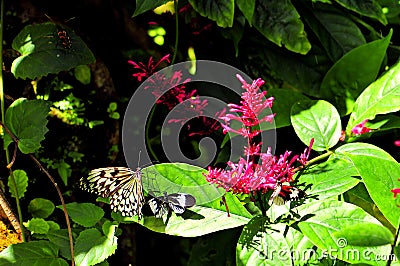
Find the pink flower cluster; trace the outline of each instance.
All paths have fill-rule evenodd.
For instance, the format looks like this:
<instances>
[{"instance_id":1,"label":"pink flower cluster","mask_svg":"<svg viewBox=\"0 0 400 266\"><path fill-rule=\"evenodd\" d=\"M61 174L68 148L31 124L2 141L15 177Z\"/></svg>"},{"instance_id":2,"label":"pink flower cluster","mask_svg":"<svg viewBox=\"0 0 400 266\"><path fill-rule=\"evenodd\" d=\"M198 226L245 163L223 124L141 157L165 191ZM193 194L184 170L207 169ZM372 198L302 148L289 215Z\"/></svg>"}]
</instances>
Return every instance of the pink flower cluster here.
<instances>
[{"instance_id":1,"label":"pink flower cluster","mask_svg":"<svg viewBox=\"0 0 400 266\"><path fill-rule=\"evenodd\" d=\"M232 104L228 104L230 112L235 112L240 116L230 113L219 117L227 123L223 127L225 132L234 132L248 139L248 146L243 148L247 159L241 158L238 163L228 162L228 169L215 168L209 167L208 172L205 176L207 181L234 193L254 194L258 191L265 193L269 190L274 189L278 183L292 182L295 169L294 163L298 162L305 166L309 157L313 141L311 140L310 146L300 155L291 156L291 152L287 151L278 157L271 154L271 147L265 152L261 152L261 143L254 143L254 137L260 134L259 126L261 122L272 122L275 114L263 115L267 108L271 108L273 103L274 97L265 98L266 92L260 92L260 88L264 83L263 79L258 79L249 84L238 74L237 77L246 91L242 93L240 105ZM241 129L233 129L228 125L231 120L241 121L242 125ZM259 159L256 163L256 157Z\"/></svg>"},{"instance_id":2,"label":"pink flower cluster","mask_svg":"<svg viewBox=\"0 0 400 266\"><path fill-rule=\"evenodd\" d=\"M197 121L193 121L193 124L203 123L201 127L195 131L191 130L192 126L189 122L187 126L190 132L189 136L209 134L217 130L222 126L214 119L212 119L202 116L205 108L208 104L208 100L201 100L196 89L187 90L185 84L191 81L188 79L182 81L182 71L176 71L169 77L164 74L156 73L157 67L164 61L170 64L169 53L157 62L155 62L151 56L149 62L145 64L141 62L137 63L131 60L127 60L129 64L133 65L137 72L131 75L140 82L145 79L147 79L144 89L149 89L153 95L157 98L156 104L167 106L168 110L172 110L177 105L182 104L184 108L177 109L179 113L179 119L170 119L168 123L176 123L185 124L188 120L190 118L196 117Z\"/></svg>"}]
</instances>

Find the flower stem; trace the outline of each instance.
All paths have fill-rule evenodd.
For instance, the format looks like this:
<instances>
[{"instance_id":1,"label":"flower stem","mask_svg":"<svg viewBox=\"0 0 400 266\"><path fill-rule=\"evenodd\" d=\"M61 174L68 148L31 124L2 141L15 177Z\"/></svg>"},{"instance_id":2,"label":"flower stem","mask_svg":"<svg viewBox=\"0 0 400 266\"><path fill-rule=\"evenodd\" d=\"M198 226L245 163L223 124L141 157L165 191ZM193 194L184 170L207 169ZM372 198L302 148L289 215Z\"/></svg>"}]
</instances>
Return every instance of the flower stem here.
<instances>
[{"instance_id":1,"label":"flower stem","mask_svg":"<svg viewBox=\"0 0 400 266\"><path fill-rule=\"evenodd\" d=\"M179 40L178 35L179 37L179 29L178 12L178 6L177 0L174 0L175 18L175 41L173 57L171 63L171 65L173 65L175 61L178 49L178 44Z\"/></svg>"}]
</instances>

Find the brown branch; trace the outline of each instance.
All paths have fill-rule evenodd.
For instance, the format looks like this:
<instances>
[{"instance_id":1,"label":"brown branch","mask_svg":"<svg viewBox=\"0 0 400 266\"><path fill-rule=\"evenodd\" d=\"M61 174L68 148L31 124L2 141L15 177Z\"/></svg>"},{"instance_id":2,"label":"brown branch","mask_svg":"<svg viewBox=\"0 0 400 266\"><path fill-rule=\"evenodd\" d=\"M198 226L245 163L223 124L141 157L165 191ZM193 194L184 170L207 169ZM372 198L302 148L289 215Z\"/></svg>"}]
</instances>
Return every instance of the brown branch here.
<instances>
[{"instance_id":1,"label":"brown branch","mask_svg":"<svg viewBox=\"0 0 400 266\"><path fill-rule=\"evenodd\" d=\"M37 164L37 165L46 175L54 186L57 192L60 199L65 217L69 237L70 247L72 262L72 266L74 266L74 255L73 240L71 227L64 199L60 189L54 179L47 170L43 167L39 161L34 155L30 154L27 155ZM12 138L15 143L18 144L18 139L4 124L4 123L0 121L0 124L11 138Z\"/></svg>"}]
</instances>

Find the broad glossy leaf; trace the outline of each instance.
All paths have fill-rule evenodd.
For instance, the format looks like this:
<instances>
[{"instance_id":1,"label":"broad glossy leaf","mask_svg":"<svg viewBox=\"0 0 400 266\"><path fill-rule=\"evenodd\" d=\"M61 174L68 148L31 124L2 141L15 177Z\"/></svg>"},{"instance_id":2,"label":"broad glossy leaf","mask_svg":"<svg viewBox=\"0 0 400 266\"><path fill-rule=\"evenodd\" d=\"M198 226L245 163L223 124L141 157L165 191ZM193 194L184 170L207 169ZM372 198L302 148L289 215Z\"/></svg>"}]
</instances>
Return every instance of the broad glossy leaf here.
<instances>
[{"instance_id":1,"label":"broad glossy leaf","mask_svg":"<svg viewBox=\"0 0 400 266\"><path fill-rule=\"evenodd\" d=\"M291 121L297 135L304 144L308 146L312 138L314 138L314 143L312 149L319 151L327 150L336 145L339 140L341 133L341 125L340 116L334 106L323 100L315 101L308 100L299 102L292 106L291 113Z\"/></svg>"},{"instance_id":2,"label":"broad glossy leaf","mask_svg":"<svg viewBox=\"0 0 400 266\"><path fill-rule=\"evenodd\" d=\"M87 229L81 232L76 240L75 247L75 261L77 266L82 265L94 265L103 261L114 253L117 248L117 239L114 235L116 227L113 225L110 231L108 236L104 236L101 232L94 228Z\"/></svg>"},{"instance_id":3,"label":"broad glossy leaf","mask_svg":"<svg viewBox=\"0 0 400 266\"><path fill-rule=\"evenodd\" d=\"M68 263L63 259L58 257L58 248L50 242L41 240L42 241L33 241L16 244L11 245L0 253L0 266L17 265L33 265L68 266Z\"/></svg>"},{"instance_id":4,"label":"broad glossy leaf","mask_svg":"<svg viewBox=\"0 0 400 266\"><path fill-rule=\"evenodd\" d=\"M12 44L13 48L22 54L14 61L11 68L12 73L18 78L26 79L27 78L33 79L50 74L71 69L77 66L95 62L95 57L83 41L71 29L48 21L47 23L28 25L17 35ZM66 48L57 33L62 30L65 31L70 40L71 44L71 48Z\"/></svg>"},{"instance_id":5,"label":"broad glossy leaf","mask_svg":"<svg viewBox=\"0 0 400 266\"><path fill-rule=\"evenodd\" d=\"M335 234L349 227L367 223L373 224L381 226L377 220L362 209L354 205L344 202L333 200L325 200L323 201L318 201L300 206L297 210L300 216L305 217L298 225L302 233L315 245L322 250L334 252L333 254L342 260L352 263L364 263L372 265L386 265L386 261L379 261L375 260L376 256L380 256L389 255L392 247L388 245L369 247L363 247L352 245L348 242L346 238L338 237ZM353 253L358 254L358 256L348 256Z\"/></svg>"},{"instance_id":6,"label":"broad glossy leaf","mask_svg":"<svg viewBox=\"0 0 400 266\"><path fill-rule=\"evenodd\" d=\"M346 128L346 133L349 134L354 127L365 119L373 120L377 115L391 113L400 110L400 62L398 62L393 66L377 80L365 89L357 99L354 105L354 108Z\"/></svg>"},{"instance_id":7,"label":"broad glossy leaf","mask_svg":"<svg viewBox=\"0 0 400 266\"><path fill-rule=\"evenodd\" d=\"M359 183L358 173L357 170L351 162L343 159L336 158L332 158L327 161L311 167L305 170L297 180L299 184L303 184L307 187L310 187L304 191L311 197L314 197L319 200L330 198L344 193L354 187Z\"/></svg>"},{"instance_id":8,"label":"broad glossy leaf","mask_svg":"<svg viewBox=\"0 0 400 266\"><path fill-rule=\"evenodd\" d=\"M342 238L346 239L349 245L366 247L369 246L371 247L384 245L389 244L393 244L394 237L390 230L383 226L374 223L370 223L366 222L367 223L358 224L349 226L341 230L334 233L335 238Z\"/></svg>"},{"instance_id":9,"label":"broad glossy leaf","mask_svg":"<svg viewBox=\"0 0 400 266\"><path fill-rule=\"evenodd\" d=\"M45 138L44 136L48 130L46 126L48 122L46 118L50 109L50 103L42 100L28 100L24 98L19 98L10 105L5 114L5 123L8 128L19 140L18 143L18 147L22 153L26 154L35 152L41 147L40 142ZM4 138L4 148L7 148L9 144L13 141L9 135L5 133Z\"/></svg>"},{"instance_id":10,"label":"broad glossy leaf","mask_svg":"<svg viewBox=\"0 0 400 266\"><path fill-rule=\"evenodd\" d=\"M391 190L399 186L398 180L400 176L400 164L393 159L387 152L373 145L364 143L351 143L340 147L336 150L336 154L344 156L352 161L363 181L372 199L379 209L395 228L397 228L399 223L400 213L399 211L392 211L398 208L394 199Z\"/></svg>"},{"instance_id":11,"label":"broad glossy leaf","mask_svg":"<svg viewBox=\"0 0 400 266\"><path fill-rule=\"evenodd\" d=\"M237 265L280 265L284 266L289 265L302 265L310 260L308 259L306 250L310 251L312 249L313 245L302 233L284 224L268 224L265 217L256 216L244 227L236 248Z\"/></svg>"},{"instance_id":12,"label":"broad glossy leaf","mask_svg":"<svg viewBox=\"0 0 400 266\"><path fill-rule=\"evenodd\" d=\"M217 1L209 0L189 0L189 2L195 10L203 16L207 17L212 20L216 22L218 26L223 27L232 27L233 23L234 15L234 0L221 0Z\"/></svg>"},{"instance_id":13,"label":"broad glossy leaf","mask_svg":"<svg viewBox=\"0 0 400 266\"><path fill-rule=\"evenodd\" d=\"M253 15L255 10L256 0L236 0L236 3L238 7L243 14L250 25L251 27L252 23Z\"/></svg>"},{"instance_id":14,"label":"broad glossy leaf","mask_svg":"<svg viewBox=\"0 0 400 266\"><path fill-rule=\"evenodd\" d=\"M59 230L50 230L46 236L52 244L56 245L60 250L60 254L64 257L70 259L71 259L71 255L69 237L67 229L61 229Z\"/></svg>"},{"instance_id":15,"label":"broad glossy leaf","mask_svg":"<svg viewBox=\"0 0 400 266\"><path fill-rule=\"evenodd\" d=\"M27 189L28 183L28 177L25 171L20 169L18 169L13 171L13 175L15 183L15 187L13 182L11 176L9 176L8 181L8 185L11 196L15 198L18 196L19 199L23 197ZM16 190L15 188L16 185Z\"/></svg>"},{"instance_id":16,"label":"broad glossy leaf","mask_svg":"<svg viewBox=\"0 0 400 266\"><path fill-rule=\"evenodd\" d=\"M325 76L320 87L321 96L330 101L335 103L335 105L341 114L348 114L352 111L355 100L366 87L375 80L381 67L381 65L386 54L386 50L389 44L393 31L391 31L385 38L357 47L346 54L338 61L332 67Z\"/></svg>"},{"instance_id":17,"label":"broad glossy leaf","mask_svg":"<svg viewBox=\"0 0 400 266\"><path fill-rule=\"evenodd\" d=\"M303 23L300 19L300 16L289 0L271 0L267 1L257 1L253 17L253 26L265 36L269 40L279 46L283 46L287 49L296 53L305 54L311 49L311 45L307 38Z\"/></svg>"}]
</instances>

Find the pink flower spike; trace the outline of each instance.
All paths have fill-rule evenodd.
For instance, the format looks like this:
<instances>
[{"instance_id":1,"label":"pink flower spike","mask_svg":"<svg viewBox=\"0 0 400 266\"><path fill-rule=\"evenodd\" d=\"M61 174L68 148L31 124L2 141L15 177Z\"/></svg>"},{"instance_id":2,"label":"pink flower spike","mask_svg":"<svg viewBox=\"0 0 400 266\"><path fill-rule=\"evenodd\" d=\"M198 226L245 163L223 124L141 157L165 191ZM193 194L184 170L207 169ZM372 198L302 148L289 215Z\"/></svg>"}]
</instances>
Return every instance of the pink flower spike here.
<instances>
[{"instance_id":1,"label":"pink flower spike","mask_svg":"<svg viewBox=\"0 0 400 266\"><path fill-rule=\"evenodd\" d=\"M365 127L365 125L368 121L368 119L363 120L360 124L359 124L355 126L352 130L352 134L357 136L363 134L368 133L372 131L372 129Z\"/></svg>"},{"instance_id":2,"label":"pink flower spike","mask_svg":"<svg viewBox=\"0 0 400 266\"><path fill-rule=\"evenodd\" d=\"M400 147L400 140L396 140L395 142L394 140L394 145Z\"/></svg>"}]
</instances>

